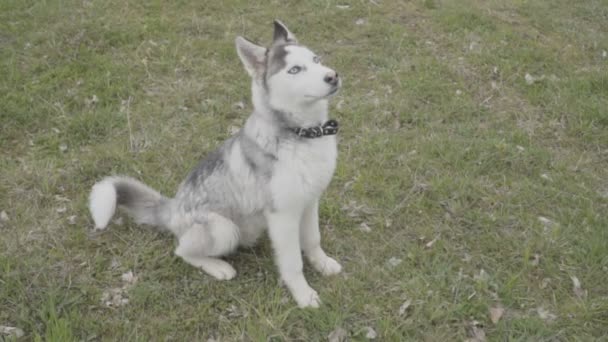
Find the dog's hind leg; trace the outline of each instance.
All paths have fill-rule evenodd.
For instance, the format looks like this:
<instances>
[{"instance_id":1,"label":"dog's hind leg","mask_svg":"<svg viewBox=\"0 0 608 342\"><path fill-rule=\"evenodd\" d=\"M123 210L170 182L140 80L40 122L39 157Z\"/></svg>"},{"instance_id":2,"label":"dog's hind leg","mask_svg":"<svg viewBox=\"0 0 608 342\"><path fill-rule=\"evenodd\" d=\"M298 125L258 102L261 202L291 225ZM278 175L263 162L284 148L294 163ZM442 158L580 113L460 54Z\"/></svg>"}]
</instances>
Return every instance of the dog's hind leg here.
<instances>
[{"instance_id":1,"label":"dog's hind leg","mask_svg":"<svg viewBox=\"0 0 608 342\"><path fill-rule=\"evenodd\" d=\"M179 243L174 253L188 263L203 270L210 275L220 280L228 280L233 278L236 274L235 269L227 262L216 257L228 254L236 249L239 242L239 228L230 220L220 215L213 213L208 213L200 223L195 223L179 237Z\"/></svg>"}]
</instances>

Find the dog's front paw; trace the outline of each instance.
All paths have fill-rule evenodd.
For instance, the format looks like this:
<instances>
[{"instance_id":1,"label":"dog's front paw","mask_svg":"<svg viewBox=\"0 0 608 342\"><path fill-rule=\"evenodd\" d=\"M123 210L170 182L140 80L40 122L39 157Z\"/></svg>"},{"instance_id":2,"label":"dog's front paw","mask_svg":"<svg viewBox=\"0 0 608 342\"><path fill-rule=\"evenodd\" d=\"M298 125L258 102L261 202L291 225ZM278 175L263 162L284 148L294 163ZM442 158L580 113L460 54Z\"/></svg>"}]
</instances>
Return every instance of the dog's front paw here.
<instances>
[{"instance_id":1,"label":"dog's front paw","mask_svg":"<svg viewBox=\"0 0 608 342\"><path fill-rule=\"evenodd\" d=\"M332 258L327 256L321 260L314 262L313 266L314 266L317 271L326 276L334 275L340 273L342 269L342 267L336 260Z\"/></svg>"},{"instance_id":2,"label":"dog's front paw","mask_svg":"<svg viewBox=\"0 0 608 342\"><path fill-rule=\"evenodd\" d=\"M321 303L318 293L312 288L308 287L307 289L302 290L297 293L293 293L294 298L300 308L318 308Z\"/></svg>"}]
</instances>

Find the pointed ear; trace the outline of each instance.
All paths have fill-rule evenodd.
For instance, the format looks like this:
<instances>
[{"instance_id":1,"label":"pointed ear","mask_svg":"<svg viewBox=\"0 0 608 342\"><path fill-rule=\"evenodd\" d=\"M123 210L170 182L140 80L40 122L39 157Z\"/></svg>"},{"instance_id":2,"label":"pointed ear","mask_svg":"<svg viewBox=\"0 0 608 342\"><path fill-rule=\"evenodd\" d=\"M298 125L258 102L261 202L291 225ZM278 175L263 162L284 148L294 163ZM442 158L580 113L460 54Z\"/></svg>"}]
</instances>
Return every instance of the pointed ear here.
<instances>
[{"instance_id":1,"label":"pointed ear","mask_svg":"<svg viewBox=\"0 0 608 342\"><path fill-rule=\"evenodd\" d=\"M250 41L242 37L238 36L235 41L237 52L246 70L251 77L262 74L266 65L266 51L267 49L261 46L257 45Z\"/></svg>"},{"instance_id":2,"label":"pointed ear","mask_svg":"<svg viewBox=\"0 0 608 342\"><path fill-rule=\"evenodd\" d=\"M273 44L277 44L292 43L297 44L297 40L294 34L290 32L288 28L281 21L274 19L274 27Z\"/></svg>"}]
</instances>

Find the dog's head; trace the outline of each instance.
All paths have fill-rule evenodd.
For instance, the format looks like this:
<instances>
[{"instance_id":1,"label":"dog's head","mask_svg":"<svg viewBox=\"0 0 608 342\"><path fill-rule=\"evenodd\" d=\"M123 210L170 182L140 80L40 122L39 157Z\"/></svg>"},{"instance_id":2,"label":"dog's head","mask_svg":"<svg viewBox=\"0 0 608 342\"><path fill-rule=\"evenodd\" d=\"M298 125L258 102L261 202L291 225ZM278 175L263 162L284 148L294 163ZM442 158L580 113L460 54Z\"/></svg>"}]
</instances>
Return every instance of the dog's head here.
<instances>
[{"instance_id":1,"label":"dog's head","mask_svg":"<svg viewBox=\"0 0 608 342\"><path fill-rule=\"evenodd\" d=\"M266 92L266 97L273 109L289 112L296 111L300 108L313 106L319 102L326 103L327 99L337 92L341 85L341 81L336 72L322 64L319 56L304 46L300 45L295 37L281 21L275 20L274 25L274 36L272 45L268 48L262 47L242 37L236 37L236 45L238 54L248 74L252 77L255 91L257 86Z\"/></svg>"}]
</instances>

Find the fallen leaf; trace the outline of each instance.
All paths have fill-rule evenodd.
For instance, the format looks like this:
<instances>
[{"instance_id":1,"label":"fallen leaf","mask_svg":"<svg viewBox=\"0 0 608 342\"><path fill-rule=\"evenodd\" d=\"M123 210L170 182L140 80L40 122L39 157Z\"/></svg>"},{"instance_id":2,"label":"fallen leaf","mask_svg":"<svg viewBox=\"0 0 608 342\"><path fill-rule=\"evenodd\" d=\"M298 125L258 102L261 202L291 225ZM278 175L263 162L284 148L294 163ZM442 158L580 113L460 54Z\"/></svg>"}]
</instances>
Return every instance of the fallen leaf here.
<instances>
[{"instance_id":1,"label":"fallen leaf","mask_svg":"<svg viewBox=\"0 0 608 342\"><path fill-rule=\"evenodd\" d=\"M4 210L0 212L0 221L3 222L7 222L9 221L9 217L7 213Z\"/></svg>"},{"instance_id":2,"label":"fallen leaf","mask_svg":"<svg viewBox=\"0 0 608 342\"><path fill-rule=\"evenodd\" d=\"M342 328L341 327L337 327L336 329L331 332L328 336L328 341L331 342L345 342L348 336L348 332Z\"/></svg>"},{"instance_id":3,"label":"fallen leaf","mask_svg":"<svg viewBox=\"0 0 608 342\"><path fill-rule=\"evenodd\" d=\"M336 5L336 8L341 9L343 10L351 8L350 7L350 5Z\"/></svg>"},{"instance_id":4,"label":"fallen leaf","mask_svg":"<svg viewBox=\"0 0 608 342\"><path fill-rule=\"evenodd\" d=\"M499 320L500 320L504 313L504 308L500 306L498 306L496 307L490 308L490 310L489 315L490 313L490 318L493 324L497 324Z\"/></svg>"},{"instance_id":5,"label":"fallen leaf","mask_svg":"<svg viewBox=\"0 0 608 342\"><path fill-rule=\"evenodd\" d=\"M580 299L582 299L586 297L586 291L582 289L580 281L576 276L572 276L570 277L573 283L573 290L576 296Z\"/></svg>"},{"instance_id":6,"label":"fallen leaf","mask_svg":"<svg viewBox=\"0 0 608 342\"><path fill-rule=\"evenodd\" d=\"M368 233L372 231L372 230L366 222L364 222L360 224L360 227L359 227L362 232Z\"/></svg>"},{"instance_id":7,"label":"fallen leaf","mask_svg":"<svg viewBox=\"0 0 608 342\"><path fill-rule=\"evenodd\" d=\"M105 306L110 307L117 307L122 306L128 304L129 299L122 296L125 294L123 288L112 288L103 292L101 297L101 301Z\"/></svg>"},{"instance_id":8,"label":"fallen leaf","mask_svg":"<svg viewBox=\"0 0 608 342\"><path fill-rule=\"evenodd\" d=\"M540 258L541 258L540 254L536 253L535 253L531 262L531 265L534 266L538 266L540 262Z\"/></svg>"},{"instance_id":9,"label":"fallen leaf","mask_svg":"<svg viewBox=\"0 0 608 342\"><path fill-rule=\"evenodd\" d=\"M542 307L538 307L540 308L537 308L537 312L540 318L548 322L550 322L554 321L557 317L557 316L551 313L547 310Z\"/></svg>"},{"instance_id":10,"label":"fallen leaf","mask_svg":"<svg viewBox=\"0 0 608 342\"><path fill-rule=\"evenodd\" d=\"M544 289L548 286L551 281L551 279L549 278L543 278L540 285L540 289Z\"/></svg>"},{"instance_id":11,"label":"fallen leaf","mask_svg":"<svg viewBox=\"0 0 608 342\"><path fill-rule=\"evenodd\" d=\"M377 334L375 330L371 327L366 327L365 329L366 333L365 337L368 339L372 340L377 338Z\"/></svg>"},{"instance_id":12,"label":"fallen leaf","mask_svg":"<svg viewBox=\"0 0 608 342\"><path fill-rule=\"evenodd\" d=\"M539 216L538 219L540 222L546 226L550 226L554 224L555 223L551 220L543 216Z\"/></svg>"},{"instance_id":13,"label":"fallen leaf","mask_svg":"<svg viewBox=\"0 0 608 342\"><path fill-rule=\"evenodd\" d=\"M233 135L239 132L240 130L240 128L238 126L232 125L229 128L229 134L232 135Z\"/></svg>"},{"instance_id":14,"label":"fallen leaf","mask_svg":"<svg viewBox=\"0 0 608 342\"><path fill-rule=\"evenodd\" d=\"M227 311L227 316L230 318L236 318L245 317L247 316L247 312L245 312L232 303L228 308Z\"/></svg>"},{"instance_id":15,"label":"fallen leaf","mask_svg":"<svg viewBox=\"0 0 608 342\"><path fill-rule=\"evenodd\" d=\"M392 257L388 260L388 264L393 267L395 267L399 265L402 261L402 259L394 257Z\"/></svg>"},{"instance_id":16,"label":"fallen leaf","mask_svg":"<svg viewBox=\"0 0 608 342\"><path fill-rule=\"evenodd\" d=\"M485 282L489 280L489 276L484 269L480 269L479 273L474 275L473 278L476 282L477 281Z\"/></svg>"},{"instance_id":17,"label":"fallen leaf","mask_svg":"<svg viewBox=\"0 0 608 342\"><path fill-rule=\"evenodd\" d=\"M366 23L366 20L362 18L360 18L356 20L355 23L357 25L362 25Z\"/></svg>"},{"instance_id":18,"label":"fallen leaf","mask_svg":"<svg viewBox=\"0 0 608 342\"><path fill-rule=\"evenodd\" d=\"M68 224L72 225L76 224L76 220L77 216L76 215L72 215L68 217Z\"/></svg>"},{"instance_id":19,"label":"fallen leaf","mask_svg":"<svg viewBox=\"0 0 608 342\"><path fill-rule=\"evenodd\" d=\"M124 285L132 285L136 283L138 279L138 277L134 276L133 272L131 270L127 272L122 274L121 279L124 283L127 283Z\"/></svg>"},{"instance_id":20,"label":"fallen leaf","mask_svg":"<svg viewBox=\"0 0 608 342\"><path fill-rule=\"evenodd\" d=\"M479 321L475 320L474 320L470 322L467 322L468 331L470 338L464 341L471 342L485 342L486 340L486 335L482 325L481 325Z\"/></svg>"},{"instance_id":21,"label":"fallen leaf","mask_svg":"<svg viewBox=\"0 0 608 342\"><path fill-rule=\"evenodd\" d=\"M432 248L432 247L439 238L439 236L436 236L436 237L427 243L425 244L425 248L428 249Z\"/></svg>"},{"instance_id":22,"label":"fallen leaf","mask_svg":"<svg viewBox=\"0 0 608 342\"><path fill-rule=\"evenodd\" d=\"M4 326L0 326L0 334L5 335L13 336L17 338L24 336L24 331L21 329L16 327Z\"/></svg>"},{"instance_id":23,"label":"fallen leaf","mask_svg":"<svg viewBox=\"0 0 608 342\"><path fill-rule=\"evenodd\" d=\"M408 299L400 306L399 311L399 316L403 316L407 311L409 307L410 307L412 303L411 299Z\"/></svg>"},{"instance_id":24,"label":"fallen leaf","mask_svg":"<svg viewBox=\"0 0 608 342\"><path fill-rule=\"evenodd\" d=\"M241 101L234 103L233 106L235 109L241 110L245 108L245 104Z\"/></svg>"},{"instance_id":25,"label":"fallen leaf","mask_svg":"<svg viewBox=\"0 0 608 342\"><path fill-rule=\"evenodd\" d=\"M59 207L61 208L57 208L56 211L58 213L63 213L67 211L67 208L65 207Z\"/></svg>"},{"instance_id":26,"label":"fallen leaf","mask_svg":"<svg viewBox=\"0 0 608 342\"><path fill-rule=\"evenodd\" d=\"M68 148L67 144L63 143L59 145L59 150L62 152L66 152Z\"/></svg>"},{"instance_id":27,"label":"fallen leaf","mask_svg":"<svg viewBox=\"0 0 608 342\"><path fill-rule=\"evenodd\" d=\"M476 342L485 342L486 340L486 336L485 332L482 328L477 326L473 326L472 329L472 339L469 341Z\"/></svg>"}]
</instances>

